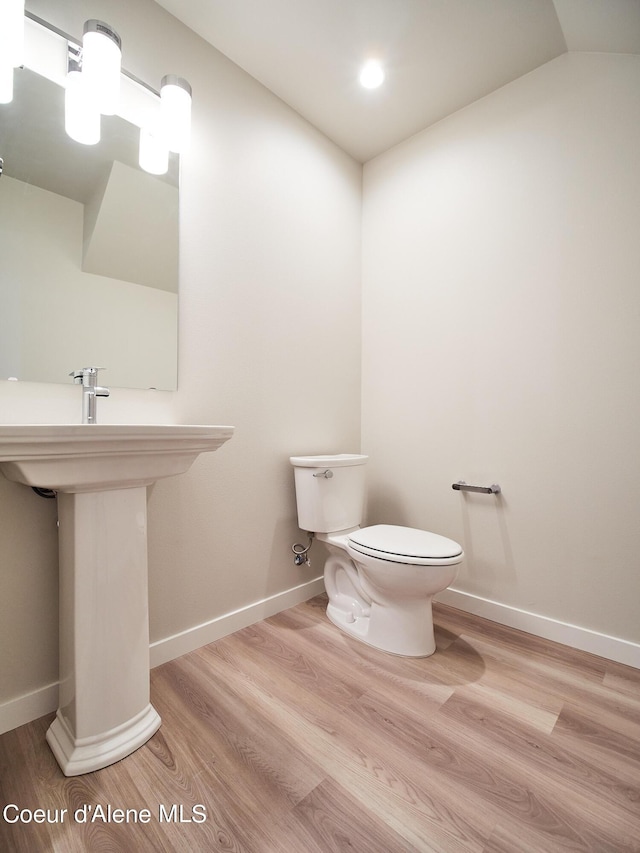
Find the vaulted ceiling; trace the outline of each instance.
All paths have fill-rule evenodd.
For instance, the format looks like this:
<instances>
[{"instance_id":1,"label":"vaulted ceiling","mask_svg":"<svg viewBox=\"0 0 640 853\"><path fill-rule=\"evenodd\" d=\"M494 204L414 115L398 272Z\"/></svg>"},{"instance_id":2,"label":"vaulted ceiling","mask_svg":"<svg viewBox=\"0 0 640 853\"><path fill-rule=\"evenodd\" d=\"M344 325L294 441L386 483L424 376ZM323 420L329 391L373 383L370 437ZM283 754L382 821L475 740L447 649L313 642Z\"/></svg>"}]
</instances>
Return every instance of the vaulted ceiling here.
<instances>
[{"instance_id":1,"label":"vaulted ceiling","mask_svg":"<svg viewBox=\"0 0 640 853\"><path fill-rule=\"evenodd\" d=\"M250 74L362 163L406 138L567 51L640 52L640 0L156 0L162 6ZM368 57L376 57L385 65L386 79L380 89L366 90L358 83L359 68Z\"/></svg>"}]
</instances>

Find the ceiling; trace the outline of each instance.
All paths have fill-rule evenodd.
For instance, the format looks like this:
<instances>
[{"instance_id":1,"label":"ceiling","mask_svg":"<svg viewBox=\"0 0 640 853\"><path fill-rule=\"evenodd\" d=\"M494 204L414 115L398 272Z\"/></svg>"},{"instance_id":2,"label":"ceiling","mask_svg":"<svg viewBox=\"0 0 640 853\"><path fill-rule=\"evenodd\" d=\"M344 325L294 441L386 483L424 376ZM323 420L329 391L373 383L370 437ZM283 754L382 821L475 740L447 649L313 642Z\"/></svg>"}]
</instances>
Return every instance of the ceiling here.
<instances>
[{"instance_id":1,"label":"ceiling","mask_svg":"<svg viewBox=\"0 0 640 853\"><path fill-rule=\"evenodd\" d=\"M156 0L163 7L250 74L360 162L364 162L410 136L568 50L640 53L640 0ZM380 59L386 67L386 80L379 89L365 90L358 83L359 67L371 56Z\"/></svg>"}]
</instances>

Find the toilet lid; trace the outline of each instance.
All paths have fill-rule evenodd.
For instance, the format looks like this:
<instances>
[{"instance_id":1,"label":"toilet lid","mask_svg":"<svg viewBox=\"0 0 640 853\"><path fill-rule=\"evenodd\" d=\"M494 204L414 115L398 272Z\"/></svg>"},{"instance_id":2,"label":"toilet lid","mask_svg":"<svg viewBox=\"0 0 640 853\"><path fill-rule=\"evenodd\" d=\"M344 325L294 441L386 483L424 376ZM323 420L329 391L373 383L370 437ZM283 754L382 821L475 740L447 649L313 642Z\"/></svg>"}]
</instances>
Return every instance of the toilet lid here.
<instances>
[{"instance_id":1,"label":"toilet lid","mask_svg":"<svg viewBox=\"0 0 640 853\"><path fill-rule=\"evenodd\" d=\"M400 562L418 563L422 561L431 562L459 557L463 553L460 544L443 536L419 529L392 525L375 525L353 531L348 538L348 542L355 551L382 559Z\"/></svg>"}]
</instances>

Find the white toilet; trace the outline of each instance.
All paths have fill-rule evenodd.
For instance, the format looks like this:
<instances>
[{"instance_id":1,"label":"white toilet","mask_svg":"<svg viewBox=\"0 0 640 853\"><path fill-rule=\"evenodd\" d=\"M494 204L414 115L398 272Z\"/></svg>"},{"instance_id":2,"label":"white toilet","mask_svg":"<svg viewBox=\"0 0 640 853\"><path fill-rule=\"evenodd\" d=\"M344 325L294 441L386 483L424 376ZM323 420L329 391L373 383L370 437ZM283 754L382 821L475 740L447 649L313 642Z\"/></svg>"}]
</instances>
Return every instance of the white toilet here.
<instances>
[{"instance_id":1,"label":"white toilet","mask_svg":"<svg viewBox=\"0 0 640 853\"><path fill-rule=\"evenodd\" d=\"M448 538L418 529L384 524L361 528L365 496L365 455L342 454L338 455L290 457L294 470L299 527L327 544L330 554L324 569L325 586L329 599L327 614L332 622L347 633L379 649L398 655L421 657L432 655L436 649L432 618L432 596L450 586L457 574L457 567L464 555L461 546Z\"/></svg>"}]
</instances>

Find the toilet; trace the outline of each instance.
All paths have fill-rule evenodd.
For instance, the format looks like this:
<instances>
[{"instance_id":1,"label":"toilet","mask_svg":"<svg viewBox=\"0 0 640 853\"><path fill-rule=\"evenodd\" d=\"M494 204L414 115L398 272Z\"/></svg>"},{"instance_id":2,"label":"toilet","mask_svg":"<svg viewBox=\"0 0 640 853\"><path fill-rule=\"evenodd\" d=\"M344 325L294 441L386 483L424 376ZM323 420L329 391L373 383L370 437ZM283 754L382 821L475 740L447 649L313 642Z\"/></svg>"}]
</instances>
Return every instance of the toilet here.
<instances>
[{"instance_id":1,"label":"toilet","mask_svg":"<svg viewBox=\"0 0 640 853\"><path fill-rule=\"evenodd\" d=\"M298 522L301 529L313 534L328 547L329 555L324 568L325 585L328 598L327 615L331 622L348 634L376 648L393 654L414 657L430 657L436 650L432 616L432 597L453 583L464 554L459 544L443 536L419 529L385 524L360 527L364 515L366 455L356 454L289 457L294 469Z\"/></svg>"}]
</instances>

